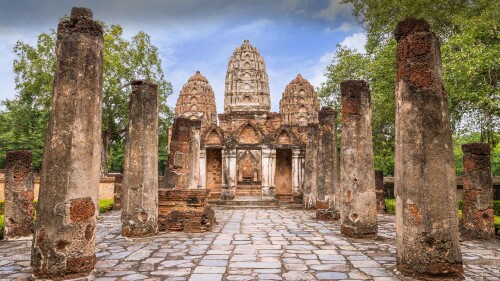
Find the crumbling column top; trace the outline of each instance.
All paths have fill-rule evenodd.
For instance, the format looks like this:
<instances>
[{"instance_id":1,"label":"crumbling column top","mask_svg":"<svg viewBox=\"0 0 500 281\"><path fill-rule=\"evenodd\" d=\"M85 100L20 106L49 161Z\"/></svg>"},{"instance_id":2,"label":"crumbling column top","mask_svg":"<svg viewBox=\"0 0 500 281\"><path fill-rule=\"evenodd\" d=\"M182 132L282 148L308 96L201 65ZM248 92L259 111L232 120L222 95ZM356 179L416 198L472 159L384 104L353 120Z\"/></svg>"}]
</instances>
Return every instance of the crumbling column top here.
<instances>
[{"instance_id":1,"label":"crumbling column top","mask_svg":"<svg viewBox=\"0 0 500 281\"><path fill-rule=\"evenodd\" d=\"M330 117L333 119L335 119L337 116L337 111L331 108L332 107L325 106L324 108L323 106L319 112L319 120L320 122L325 119L329 117Z\"/></svg>"},{"instance_id":2,"label":"crumbling column top","mask_svg":"<svg viewBox=\"0 0 500 281\"><path fill-rule=\"evenodd\" d=\"M398 41L413 33L422 32L428 32L430 31L430 27L428 23L423 19L419 19L411 17L410 17L398 23L394 32L395 39Z\"/></svg>"},{"instance_id":3,"label":"crumbling column top","mask_svg":"<svg viewBox=\"0 0 500 281\"><path fill-rule=\"evenodd\" d=\"M93 14L91 10L87 8L77 7L72 8L70 19L66 18L60 21L58 28L58 36L65 34L89 34L89 35L102 37L103 33L103 29L100 23L93 20Z\"/></svg>"},{"instance_id":4,"label":"crumbling column top","mask_svg":"<svg viewBox=\"0 0 500 281\"><path fill-rule=\"evenodd\" d=\"M145 79L140 79L136 80L133 80L131 83L132 86L136 86L144 84L146 84L156 88L158 86L155 83L149 80Z\"/></svg>"},{"instance_id":5,"label":"crumbling column top","mask_svg":"<svg viewBox=\"0 0 500 281\"><path fill-rule=\"evenodd\" d=\"M490 155L490 147L488 143L470 143L466 144L462 144L462 150L464 154L468 154L480 156L485 156L489 157Z\"/></svg>"},{"instance_id":6,"label":"crumbling column top","mask_svg":"<svg viewBox=\"0 0 500 281\"><path fill-rule=\"evenodd\" d=\"M6 156L6 169L10 169L14 166L20 165L27 166L31 167L32 161L32 155L30 151L28 150L13 150L11 151L7 151Z\"/></svg>"},{"instance_id":7,"label":"crumbling column top","mask_svg":"<svg viewBox=\"0 0 500 281\"><path fill-rule=\"evenodd\" d=\"M341 94L343 97L350 98L361 98L362 92L369 91L369 83L364 80L347 80L340 83L341 90Z\"/></svg>"},{"instance_id":8,"label":"crumbling column top","mask_svg":"<svg viewBox=\"0 0 500 281\"><path fill-rule=\"evenodd\" d=\"M91 9L82 7L73 7L71 11L71 18L73 19L84 18L89 19L93 19L93 13Z\"/></svg>"}]
</instances>

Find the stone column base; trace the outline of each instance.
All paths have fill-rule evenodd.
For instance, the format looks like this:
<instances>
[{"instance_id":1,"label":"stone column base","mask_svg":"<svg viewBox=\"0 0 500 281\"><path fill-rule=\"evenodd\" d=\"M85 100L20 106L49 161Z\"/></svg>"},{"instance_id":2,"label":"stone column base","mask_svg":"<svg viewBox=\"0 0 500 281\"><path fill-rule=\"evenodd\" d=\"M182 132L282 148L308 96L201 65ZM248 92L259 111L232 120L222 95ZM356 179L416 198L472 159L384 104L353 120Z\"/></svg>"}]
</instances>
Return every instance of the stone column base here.
<instances>
[{"instance_id":1,"label":"stone column base","mask_svg":"<svg viewBox=\"0 0 500 281\"><path fill-rule=\"evenodd\" d=\"M89 275L81 277L68 279L63 279L61 280L72 281L91 281L95 280L94 271L92 271ZM48 279L38 278L33 275L28 279L31 281L51 281L55 279ZM58 278L57 280L59 280Z\"/></svg>"},{"instance_id":2,"label":"stone column base","mask_svg":"<svg viewBox=\"0 0 500 281\"><path fill-rule=\"evenodd\" d=\"M263 187L262 190L262 199L267 200L275 199L276 195L276 191L274 187L270 186L271 187Z\"/></svg>"},{"instance_id":3,"label":"stone column base","mask_svg":"<svg viewBox=\"0 0 500 281\"><path fill-rule=\"evenodd\" d=\"M235 190L236 192L234 185L233 187L229 186L222 186L221 191L220 201L221 200L234 200L235 196Z\"/></svg>"},{"instance_id":4,"label":"stone column base","mask_svg":"<svg viewBox=\"0 0 500 281\"><path fill-rule=\"evenodd\" d=\"M316 212L316 219L326 221L331 221L340 219L340 215L339 211L332 208L333 209L317 209Z\"/></svg>"}]
</instances>

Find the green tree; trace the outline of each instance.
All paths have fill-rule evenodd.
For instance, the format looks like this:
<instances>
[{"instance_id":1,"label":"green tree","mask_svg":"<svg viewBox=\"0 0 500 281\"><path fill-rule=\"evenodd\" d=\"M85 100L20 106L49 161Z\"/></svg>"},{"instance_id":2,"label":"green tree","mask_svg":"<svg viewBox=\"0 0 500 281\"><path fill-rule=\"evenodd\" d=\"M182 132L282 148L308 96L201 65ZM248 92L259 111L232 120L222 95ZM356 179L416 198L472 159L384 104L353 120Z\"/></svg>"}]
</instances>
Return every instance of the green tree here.
<instances>
[{"instance_id":1,"label":"green tree","mask_svg":"<svg viewBox=\"0 0 500 281\"><path fill-rule=\"evenodd\" d=\"M147 79L157 83L159 91L159 113L160 151L167 150L166 136L172 113L166 103L166 99L171 93L171 84L165 80L157 48L151 42L150 36L144 32L140 32L129 41L123 38L123 28L118 25L104 26L103 75L102 156L101 171L106 174L110 166L115 171L121 171L123 163L123 142L127 125L128 103L131 89L128 85L133 79ZM0 115L10 125L0 127L0 141L3 147L9 147L14 150L23 148L32 150L34 154L35 169L39 169L42 155L44 137L49 113L56 59L54 50L56 33L52 32L39 34L36 47L19 41L14 48L17 58L14 62L15 83L18 93L15 99L3 101L7 111ZM109 158L116 162L110 163Z\"/></svg>"},{"instance_id":2,"label":"green tree","mask_svg":"<svg viewBox=\"0 0 500 281\"><path fill-rule=\"evenodd\" d=\"M376 169L382 169L387 174L393 174L394 139L395 48L396 44L392 34L398 22L409 16L426 19L430 24L432 29L440 39L442 44L443 76L446 89L448 93L455 138L459 138L462 134L468 136L480 136L473 141L489 142L494 149L500 137L500 94L498 88L499 82L500 50L499 30L500 2L492 0L457 1L407 0L394 1L390 0L346 0L342 2L354 5L353 14L365 30L367 34L366 54L361 54L343 47L338 48L332 63L327 70L327 81L319 91L324 104L338 100L338 85L341 81L355 77L369 80L372 94L373 117L372 124Z\"/></svg>"},{"instance_id":3,"label":"green tree","mask_svg":"<svg viewBox=\"0 0 500 281\"><path fill-rule=\"evenodd\" d=\"M55 31L48 33L43 33L38 36L36 45L32 46L23 42L18 41L14 47L14 52L18 57L13 63L13 69L15 74L15 89L19 92L14 100L6 100L1 103L6 107L6 112L2 113L4 117L3 126L0 127L1 143L0 147L8 149L27 149L32 151L33 156L34 168L38 170L40 168L45 132L45 128L48 121L53 84L53 74L55 70ZM1 155L2 159L6 153L2 153Z\"/></svg>"}]
</instances>

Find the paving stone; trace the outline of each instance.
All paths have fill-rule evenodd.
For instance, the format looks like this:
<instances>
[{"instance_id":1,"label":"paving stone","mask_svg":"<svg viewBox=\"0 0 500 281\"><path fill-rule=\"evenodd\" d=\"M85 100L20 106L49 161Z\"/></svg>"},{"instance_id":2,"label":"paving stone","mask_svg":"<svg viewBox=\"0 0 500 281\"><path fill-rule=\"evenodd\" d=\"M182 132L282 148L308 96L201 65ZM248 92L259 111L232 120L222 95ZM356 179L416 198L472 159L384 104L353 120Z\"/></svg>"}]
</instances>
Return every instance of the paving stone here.
<instances>
[{"instance_id":1,"label":"paving stone","mask_svg":"<svg viewBox=\"0 0 500 281\"><path fill-rule=\"evenodd\" d=\"M230 267L237 268L281 268L281 264L280 263L276 263L258 262L236 262L234 263L230 263Z\"/></svg>"},{"instance_id":2,"label":"paving stone","mask_svg":"<svg viewBox=\"0 0 500 281\"><path fill-rule=\"evenodd\" d=\"M317 279L322 280L337 280L344 279L348 277L347 274L338 272L320 272L316 274Z\"/></svg>"},{"instance_id":3,"label":"paving stone","mask_svg":"<svg viewBox=\"0 0 500 281\"><path fill-rule=\"evenodd\" d=\"M223 274L199 274L193 273L189 279L189 281L218 281L222 280Z\"/></svg>"},{"instance_id":4,"label":"paving stone","mask_svg":"<svg viewBox=\"0 0 500 281\"><path fill-rule=\"evenodd\" d=\"M226 267L208 266L199 266L194 269L193 273L201 273L212 274L223 273L226 271Z\"/></svg>"},{"instance_id":5,"label":"paving stone","mask_svg":"<svg viewBox=\"0 0 500 281\"><path fill-rule=\"evenodd\" d=\"M95 272L96 281L133 280L161 281L214 280L236 281L255 280L399 280L406 281L411 279L399 276L395 270L395 217L390 215L378 215L380 240L344 238L340 234L338 222L317 222L313 211L285 209L215 209L218 222L211 233L192 234L171 232L161 233L155 237L136 239L125 239L120 235L121 227L119 212L109 212L103 215L97 226L96 245L98 259ZM463 255L465 280L499 280L500 268L494 266L500 264L500 242L462 241L461 248ZM25 280L31 275L30 258L31 241L0 241L0 280ZM235 241L253 243L248 245L234 245ZM326 242L318 246L316 242Z\"/></svg>"}]
</instances>

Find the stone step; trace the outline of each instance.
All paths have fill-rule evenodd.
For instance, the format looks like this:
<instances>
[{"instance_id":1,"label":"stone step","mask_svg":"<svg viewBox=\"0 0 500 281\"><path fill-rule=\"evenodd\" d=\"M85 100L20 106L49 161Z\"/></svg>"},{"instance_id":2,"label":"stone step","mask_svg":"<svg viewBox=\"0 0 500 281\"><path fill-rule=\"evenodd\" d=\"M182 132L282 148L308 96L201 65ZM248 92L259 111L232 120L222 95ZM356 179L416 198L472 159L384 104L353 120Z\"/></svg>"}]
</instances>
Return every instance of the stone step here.
<instances>
[{"instance_id":1,"label":"stone step","mask_svg":"<svg viewBox=\"0 0 500 281\"><path fill-rule=\"evenodd\" d=\"M211 202L211 204L216 206L233 207L255 207L259 208L264 207L279 208L280 205L278 200L274 199L266 200L256 197L238 197L233 200L220 200Z\"/></svg>"}]
</instances>

